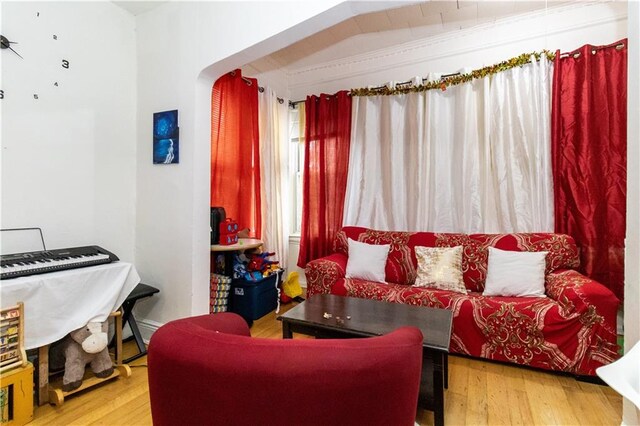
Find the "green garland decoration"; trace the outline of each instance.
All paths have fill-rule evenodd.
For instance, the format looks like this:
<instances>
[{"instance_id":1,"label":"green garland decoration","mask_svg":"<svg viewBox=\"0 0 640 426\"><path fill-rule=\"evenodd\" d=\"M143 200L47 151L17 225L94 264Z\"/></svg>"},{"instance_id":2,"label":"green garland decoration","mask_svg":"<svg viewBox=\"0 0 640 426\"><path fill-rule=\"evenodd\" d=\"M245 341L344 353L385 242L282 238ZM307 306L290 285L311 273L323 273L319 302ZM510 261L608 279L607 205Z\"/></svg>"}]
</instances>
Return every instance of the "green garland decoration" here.
<instances>
[{"instance_id":1,"label":"green garland decoration","mask_svg":"<svg viewBox=\"0 0 640 426\"><path fill-rule=\"evenodd\" d=\"M545 50L541 52L524 53L518 56L493 65L471 71L470 73L462 74L443 79L439 81L429 81L417 86L406 84L397 86L392 89L386 86L378 88L363 88L351 89L350 96L366 96L395 95L420 92L436 89L444 91L449 87L465 83L514 68L523 66L531 62L531 57L534 56L538 62L544 54L548 60L554 61L556 53Z\"/></svg>"}]
</instances>

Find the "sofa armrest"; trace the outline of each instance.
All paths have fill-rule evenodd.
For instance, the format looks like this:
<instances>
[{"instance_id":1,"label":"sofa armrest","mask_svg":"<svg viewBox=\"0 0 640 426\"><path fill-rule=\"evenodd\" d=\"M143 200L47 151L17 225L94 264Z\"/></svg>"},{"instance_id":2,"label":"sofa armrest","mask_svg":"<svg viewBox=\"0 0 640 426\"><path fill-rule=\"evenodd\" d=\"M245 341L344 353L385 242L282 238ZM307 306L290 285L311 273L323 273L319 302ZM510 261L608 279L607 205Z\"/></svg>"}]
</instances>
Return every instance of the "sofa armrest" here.
<instances>
[{"instance_id":1,"label":"sofa armrest","mask_svg":"<svg viewBox=\"0 0 640 426\"><path fill-rule=\"evenodd\" d=\"M617 312L619 301L613 292L600 283L589 278L574 270L566 269L561 269L548 274L545 281L546 295L560 304L564 315L576 314L592 316L591 321L603 321L602 325L609 329L615 334L616 330Z\"/></svg>"},{"instance_id":2,"label":"sofa armrest","mask_svg":"<svg viewBox=\"0 0 640 426\"><path fill-rule=\"evenodd\" d=\"M344 254L336 253L331 255L308 262L305 269L305 275L307 283L307 298L311 298L315 294L329 294L334 284L340 279L344 278L346 269L347 258Z\"/></svg>"}]
</instances>

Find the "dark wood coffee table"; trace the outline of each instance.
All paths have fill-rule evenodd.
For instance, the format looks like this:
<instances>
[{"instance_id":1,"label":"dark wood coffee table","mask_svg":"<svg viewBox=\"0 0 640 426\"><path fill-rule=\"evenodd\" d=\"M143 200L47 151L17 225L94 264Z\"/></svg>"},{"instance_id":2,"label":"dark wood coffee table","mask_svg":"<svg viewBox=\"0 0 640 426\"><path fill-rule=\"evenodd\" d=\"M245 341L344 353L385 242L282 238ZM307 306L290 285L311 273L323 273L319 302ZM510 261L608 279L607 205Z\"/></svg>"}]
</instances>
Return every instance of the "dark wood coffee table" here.
<instances>
[{"instance_id":1,"label":"dark wood coffee table","mask_svg":"<svg viewBox=\"0 0 640 426\"><path fill-rule=\"evenodd\" d=\"M283 323L283 338L292 338L293 332L323 338L341 338L368 337L386 334L402 326L414 326L419 328L424 336L423 345L423 365L420 389L420 405L434 412L435 425L444 425L444 389L447 385L448 365L448 355L452 325L452 312L444 309L421 307L356 298L331 295L316 295L310 299L291 309L278 318ZM325 314L330 314L331 318L325 318Z\"/></svg>"}]
</instances>

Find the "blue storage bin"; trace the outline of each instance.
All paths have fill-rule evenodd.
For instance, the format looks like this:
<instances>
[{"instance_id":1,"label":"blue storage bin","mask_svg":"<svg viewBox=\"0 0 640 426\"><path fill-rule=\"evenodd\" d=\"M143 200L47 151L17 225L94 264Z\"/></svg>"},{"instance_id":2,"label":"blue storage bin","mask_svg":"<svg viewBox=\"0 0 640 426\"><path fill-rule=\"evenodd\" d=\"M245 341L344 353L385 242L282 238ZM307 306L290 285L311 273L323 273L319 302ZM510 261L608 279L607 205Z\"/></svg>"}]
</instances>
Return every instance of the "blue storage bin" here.
<instances>
[{"instance_id":1,"label":"blue storage bin","mask_svg":"<svg viewBox=\"0 0 640 426\"><path fill-rule=\"evenodd\" d=\"M237 313L247 320L256 320L277 308L277 292L276 285L279 274L274 274L259 281L250 281L243 279L233 279L231 290L230 311Z\"/></svg>"}]
</instances>

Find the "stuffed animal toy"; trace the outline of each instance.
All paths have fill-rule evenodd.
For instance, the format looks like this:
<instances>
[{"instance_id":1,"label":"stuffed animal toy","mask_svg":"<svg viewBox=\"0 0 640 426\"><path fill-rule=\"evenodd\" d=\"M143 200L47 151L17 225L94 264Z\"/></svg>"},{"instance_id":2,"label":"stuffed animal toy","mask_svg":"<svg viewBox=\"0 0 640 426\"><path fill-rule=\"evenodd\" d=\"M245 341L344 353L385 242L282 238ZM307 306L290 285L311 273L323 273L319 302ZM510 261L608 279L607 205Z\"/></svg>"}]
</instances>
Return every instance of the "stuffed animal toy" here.
<instances>
[{"instance_id":1,"label":"stuffed animal toy","mask_svg":"<svg viewBox=\"0 0 640 426\"><path fill-rule=\"evenodd\" d=\"M267 259L267 258L275 255L275 252L270 253L251 254L249 258L249 262L246 269L250 272L255 271L262 273L271 265L276 265L280 262L276 261L271 261Z\"/></svg>"},{"instance_id":2,"label":"stuffed animal toy","mask_svg":"<svg viewBox=\"0 0 640 426\"><path fill-rule=\"evenodd\" d=\"M90 363L92 370L97 377L104 378L111 376L114 370L112 362L108 352L108 339L107 335L108 327L108 321L101 322L90 322L85 326L79 329L72 331L64 340L63 346L65 359L65 369L62 390L68 392L76 389L81 386L85 370L86 364Z\"/></svg>"}]
</instances>

